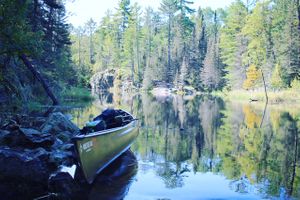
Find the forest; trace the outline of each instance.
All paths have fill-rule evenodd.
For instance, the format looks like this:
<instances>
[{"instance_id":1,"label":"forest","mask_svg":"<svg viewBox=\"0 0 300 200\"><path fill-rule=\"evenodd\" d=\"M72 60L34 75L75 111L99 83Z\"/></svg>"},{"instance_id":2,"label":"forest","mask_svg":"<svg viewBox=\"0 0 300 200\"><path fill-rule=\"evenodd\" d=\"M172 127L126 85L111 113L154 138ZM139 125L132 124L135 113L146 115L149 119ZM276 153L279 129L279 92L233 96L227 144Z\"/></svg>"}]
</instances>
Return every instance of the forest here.
<instances>
[{"instance_id":1,"label":"forest","mask_svg":"<svg viewBox=\"0 0 300 200\"><path fill-rule=\"evenodd\" d=\"M0 67L0 102L15 101L24 104L33 99L37 101L47 101L49 95L55 105L60 99L73 93L82 93L81 88L89 88L89 82L93 74L109 69L116 69L123 80L130 80L134 87L148 90L162 83L170 88L174 88L178 91L182 91L186 88L193 88L197 91L202 92L246 90L259 91L265 87L268 91L296 90L300 89L300 5L299 0L237 0L228 7L215 10L207 8L192 9L193 1L181 0L162 0L159 8L155 10L149 7L144 9L137 3L131 4L130 0L119 0L117 8L113 10L108 10L99 23L91 18L84 26L74 27L66 22L66 16L65 1L47 0L1 0L0 9Z\"/></svg>"},{"instance_id":2,"label":"forest","mask_svg":"<svg viewBox=\"0 0 300 200\"><path fill-rule=\"evenodd\" d=\"M227 90L260 88L262 84L261 77L263 75L268 88L278 90L299 86L299 56L300 10L299 1L289 0L259 1L236 1L227 8L214 10L210 8L199 8L195 10L191 8L193 2L184 0L162 0L158 12L148 7L144 12L137 3L131 5L129 0L120 1L117 10L108 11L98 26L92 19L87 22L84 27L79 27L72 30L72 52L73 60L83 74L100 71L110 68L118 68L131 77L133 82L146 88L151 88L154 80L163 81L179 89L185 86L191 86L200 91Z\"/></svg>"}]
</instances>

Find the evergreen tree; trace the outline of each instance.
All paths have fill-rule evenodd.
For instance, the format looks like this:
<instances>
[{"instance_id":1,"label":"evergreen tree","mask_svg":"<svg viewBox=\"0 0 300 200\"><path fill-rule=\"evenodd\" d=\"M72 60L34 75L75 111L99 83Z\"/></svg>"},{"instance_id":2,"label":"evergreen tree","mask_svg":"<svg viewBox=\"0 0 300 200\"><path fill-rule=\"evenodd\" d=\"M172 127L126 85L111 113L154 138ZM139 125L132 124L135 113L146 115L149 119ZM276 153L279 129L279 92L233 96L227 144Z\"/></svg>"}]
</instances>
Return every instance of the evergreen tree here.
<instances>
[{"instance_id":1,"label":"evergreen tree","mask_svg":"<svg viewBox=\"0 0 300 200\"><path fill-rule=\"evenodd\" d=\"M167 67L167 75L166 79L167 83L170 83L172 79L173 73L174 70L172 69L171 64L172 66L171 59L171 48L172 38L171 34L174 15L177 10L176 4L176 0L163 0L160 7L161 12L167 16L168 18L168 53L167 58L168 56Z\"/></svg>"},{"instance_id":2,"label":"evergreen tree","mask_svg":"<svg viewBox=\"0 0 300 200\"><path fill-rule=\"evenodd\" d=\"M282 29L283 30L280 34L278 43L280 44L279 49L279 60L284 72L282 75L283 80L286 85L290 86L291 81L296 78L299 79L300 75L300 68L299 70L300 62L300 37L299 33L298 8L299 4L295 1L290 1L286 2L284 6L287 11L282 13L286 14L283 24Z\"/></svg>"},{"instance_id":3,"label":"evergreen tree","mask_svg":"<svg viewBox=\"0 0 300 200\"><path fill-rule=\"evenodd\" d=\"M244 56L246 62L253 64L258 68L267 73L267 78L269 83L271 76L271 71L269 66L270 58L270 52L272 51L272 47L270 44L270 34L271 23L269 20L270 11L269 8L270 1L261 2L257 3L252 13L248 16L246 24L241 32L249 39L248 45L247 52Z\"/></svg>"},{"instance_id":4,"label":"evergreen tree","mask_svg":"<svg viewBox=\"0 0 300 200\"><path fill-rule=\"evenodd\" d=\"M247 9L244 4L240 1L235 1L237 2L232 3L228 9L226 18L225 19L225 23L221 30L220 43L221 52L221 56L222 60L226 66L226 71L227 73L226 78L227 82L227 86L232 89L240 89L244 80L246 79L246 70L248 63L244 63L242 57L245 53L247 49L247 41L244 35L242 35L242 30L246 23Z\"/></svg>"},{"instance_id":5,"label":"evergreen tree","mask_svg":"<svg viewBox=\"0 0 300 200\"><path fill-rule=\"evenodd\" d=\"M189 77L191 78L191 82L193 86L197 89L201 89L201 82L199 78L200 71L203 67L203 64L207 50L207 40L206 25L204 20L204 16L202 11L199 7L196 17L195 15L193 21L194 19L195 26L193 30L193 34L190 43L190 59L189 63L190 67Z\"/></svg>"},{"instance_id":6,"label":"evergreen tree","mask_svg":"<svg viewBox=\"0 0 300 200\"><path fill-rule=\"evenodd\" d=\"M223 85L223 67L222 63L220 59L219 40L218 25L217 18L217 14L215 11L214 20L214 32L213 36L209 38L208 45L207 53L204 61L204 65L200 75L202 82L205 87L209 91L220 89Z\"/></svg>"},{"instance_id":7,"label":"evergreen tree","mask_svg":"<svg viewBox=\"0 0 300 200\"><path fill-rule=\"evenodd\" d=\"M90 64L95 64L96 60L95 62L95 53L96 55L94 48L94 43L93 39L96 28L97 23L91 18L90 21L89 19L85 25L88 32L89 38L89 50Z\"/></svg>"}]
</instances>

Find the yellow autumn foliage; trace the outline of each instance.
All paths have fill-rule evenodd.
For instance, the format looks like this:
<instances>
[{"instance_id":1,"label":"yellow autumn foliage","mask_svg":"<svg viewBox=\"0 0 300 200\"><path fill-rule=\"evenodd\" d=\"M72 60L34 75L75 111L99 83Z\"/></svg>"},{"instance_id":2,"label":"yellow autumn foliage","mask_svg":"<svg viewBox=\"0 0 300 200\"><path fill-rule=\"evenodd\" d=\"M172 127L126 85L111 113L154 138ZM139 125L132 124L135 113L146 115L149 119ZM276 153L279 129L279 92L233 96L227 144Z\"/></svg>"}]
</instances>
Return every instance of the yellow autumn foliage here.
<instances>
[{"instance_id":1,"label":"yellow autumn foliage","mask_svg":"<svg viewBox=\"0 0 300 200\"><path fill-rule=\"evenodd\" d=\"M261 73L257 67L255 65L251 64L248 69L246 73L247 78L246 79L243 84L243 88L247 90L253 88L259 81L260 79L261 81Z\"/></svg>"},{"instance_id":2,"label":"yellow autumn foliage","mask_svg":"<svg viewBox=\"0 0 300 200\"><path fill-rule=\"evenodd\" d=\"M245 116L245 123L247 127L251 129L255 128L259 126L261 122L261 118L262 118L261 116L254 112L250 105L244 105L243 108L243 112Z\"/></svg>"}]
</instances>

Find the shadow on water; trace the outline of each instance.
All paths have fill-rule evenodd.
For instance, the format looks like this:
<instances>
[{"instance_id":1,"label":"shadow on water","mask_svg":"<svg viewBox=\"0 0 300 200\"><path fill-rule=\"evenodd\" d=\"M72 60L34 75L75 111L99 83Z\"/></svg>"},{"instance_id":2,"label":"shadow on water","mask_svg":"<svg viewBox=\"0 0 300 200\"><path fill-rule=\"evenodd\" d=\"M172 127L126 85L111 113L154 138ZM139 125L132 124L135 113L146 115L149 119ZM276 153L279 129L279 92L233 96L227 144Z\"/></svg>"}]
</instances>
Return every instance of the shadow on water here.
<instances>
[{"instance_id":1,"label":"shadow on water","mask_svg":"<svg viewBox=\"0 0 300 200\"><path fill-rule=\"evenodd\" d=\"M137 170L138 164L135 155L129 150L124 153L121 157L116 160L108 167L98 175L90 189L88 195L88 199L92 200L101 199L109 200L124 199L128 192L131 185L134 180Z\"/></svg>"},{"instance_id":2,"label":"shadow on water","mask_svg":"<svg viewBox=\"0 0 300 200\"><path fill-rule=\"evenodd\" d=\"M54 193L50 193L44 197L37 198L40 199L63 200L67 199L90 200L118 200L123 199L127 194L132 183L135 179L138 167L137 160L135 156L130 149L126 151L102 171L98 174L96 178L92 184L88 184L85 180L83 176L82 172L79 167L77 167L75 177L76 182L73 182L74 185L70 188L69 186L65 187L60 187L59 191L55 191ZM66 184L62 182L63 186Z\"/></svg>"}]
</instances>

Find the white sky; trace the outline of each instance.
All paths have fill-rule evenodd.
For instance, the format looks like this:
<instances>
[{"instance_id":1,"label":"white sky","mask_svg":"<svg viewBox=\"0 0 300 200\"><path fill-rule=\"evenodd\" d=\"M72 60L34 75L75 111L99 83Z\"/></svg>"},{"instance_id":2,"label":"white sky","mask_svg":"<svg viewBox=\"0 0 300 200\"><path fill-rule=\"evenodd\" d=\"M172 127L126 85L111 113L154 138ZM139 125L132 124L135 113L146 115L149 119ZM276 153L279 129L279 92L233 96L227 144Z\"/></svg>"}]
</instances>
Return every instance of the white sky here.
<instances>
[{"instance_id":1,"label":"white sky","mask_svg":"<svg viewBox=\"0 0 300 200\"><path fill-rule=\"evenodd\" d=\"M114 12L114 11L117 6L119 0L75 0L74 2L70 1L67 1L66 8L69 16L67 21L72 24L76 27L84 24L88 19L93 18L98 23L104 15L107 10L110 9ZM223 8L229 5L235 0L194 0L193 8L198 8L200 5L202 8L209 7L214 9L219 8ZM131 4L136 2L143 7L152 6L155 10L159 7L161 0L131 0Z\"/></svg>"}]
</instances>

